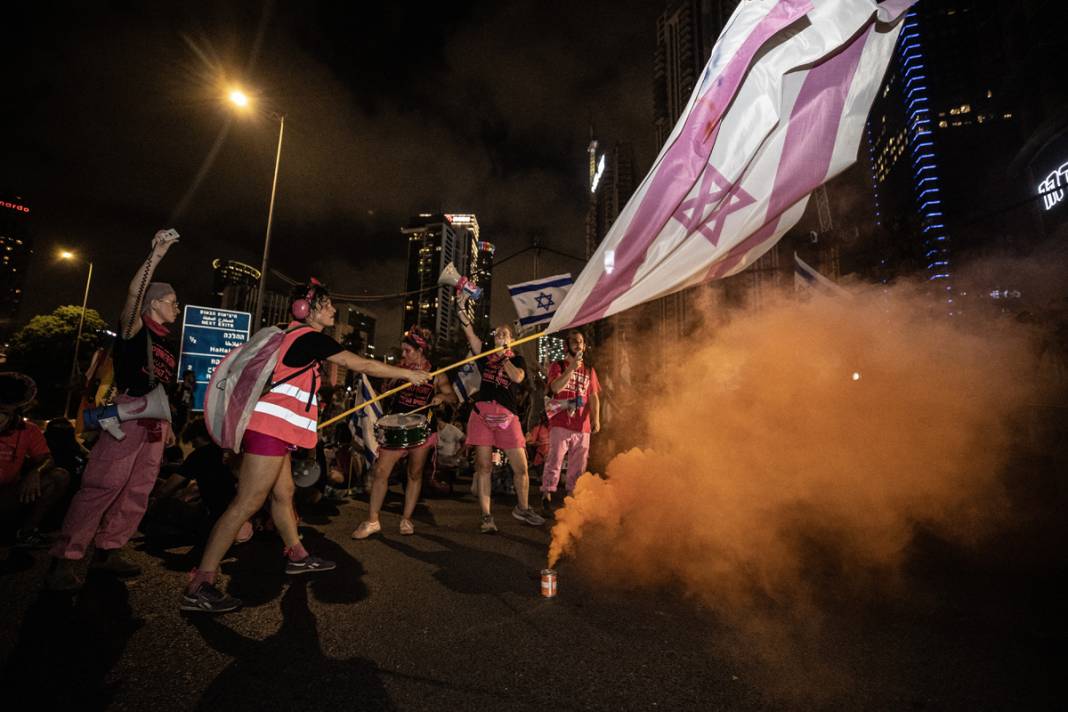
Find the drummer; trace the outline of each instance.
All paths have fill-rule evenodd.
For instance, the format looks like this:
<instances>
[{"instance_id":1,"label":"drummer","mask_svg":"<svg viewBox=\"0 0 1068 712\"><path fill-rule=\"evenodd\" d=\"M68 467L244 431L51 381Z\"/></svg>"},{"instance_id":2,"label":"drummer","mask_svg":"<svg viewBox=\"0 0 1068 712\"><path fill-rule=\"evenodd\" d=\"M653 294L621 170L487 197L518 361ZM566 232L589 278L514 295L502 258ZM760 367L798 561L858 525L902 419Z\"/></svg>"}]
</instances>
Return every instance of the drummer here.
<instances>
[{"instance_id":1,"label":"drummer","mask_svg":"<svg viewBox=\"0 0 1068 712\"><path fill-rule=\"evenodd\" d=\"M419 444L406 447L391 448L380 442L378 453L373 467L368 519L360 523L351 536L355 539L364 539L381 531L380 513L388 488L389 476L398 461L407 457L407 485L403 512L399 527L400 535L414 534L414 526L411 518L419 498L424 468L428 457L436 448L437 434L431 432L425 417L418 428L426 439ZM458 399L446 375L438 374L433 380L401 391L394 396L386 409L389 414L396 415L425 410L441 404L457 404ZM429 360L432 334L427 328L414 326L402 337L400 367L429 373L433 368ZM400 384L396 381L385 384L388 389Z\"/></svg>"}]
</instances>

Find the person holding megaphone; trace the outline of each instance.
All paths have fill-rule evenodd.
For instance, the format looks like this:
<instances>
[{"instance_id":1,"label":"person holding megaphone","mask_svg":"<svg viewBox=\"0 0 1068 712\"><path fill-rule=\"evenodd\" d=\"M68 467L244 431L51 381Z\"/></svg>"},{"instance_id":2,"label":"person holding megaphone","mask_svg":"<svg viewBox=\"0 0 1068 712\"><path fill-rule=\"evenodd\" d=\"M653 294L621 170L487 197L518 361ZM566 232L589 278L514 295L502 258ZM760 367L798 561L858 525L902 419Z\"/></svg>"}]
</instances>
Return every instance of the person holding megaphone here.
<instances>
[{"instance_id":1,"label":"person holding megaphone","mask_svg":"<svg viewBox=\"0 0 1068 712\"><path fill-rule=\"evenodd\" d=\"M59 536L51 551L53 557L45 583L51 590L75 590L83 583L74 570L77 561L83 559L91 543L96 546L90 568L122 577L139 576L141 568L118 553L138 527L147 507L149 495L157 478L164 448L175 441L169 420L169 412L149 412L147 397L161 384L174 383L177 363L177 346L167 326L177 321L180 312L176 293L169 284L151 281L159 263L180 237L175 230L159 230L152 239L151 252L131 280L119 324L119 336L114 346L115 381L118 393L111 434L103 433L90 455L81 486L72 501ZM139 409L143 417L134 417Z\"/></svg>"}]
</instances>

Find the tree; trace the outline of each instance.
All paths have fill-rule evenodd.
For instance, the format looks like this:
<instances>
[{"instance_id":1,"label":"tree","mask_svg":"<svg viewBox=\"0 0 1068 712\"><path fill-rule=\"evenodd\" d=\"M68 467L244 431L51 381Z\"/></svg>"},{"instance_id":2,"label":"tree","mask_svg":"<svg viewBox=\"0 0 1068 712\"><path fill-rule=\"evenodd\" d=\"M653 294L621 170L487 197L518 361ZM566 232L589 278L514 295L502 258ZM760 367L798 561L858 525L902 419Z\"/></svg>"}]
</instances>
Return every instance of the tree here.
<instances>
[{"instance_id":1,"label":"tree","mask_svg":"<svg viewBox=\"0 0 1068 712\"><path fill-rule=\"evenodd\" d=\"M19 371L33 377L38 387L38 414L50 416L59 415L64 406L75 341L82 309L78 306L60 306L50 315L37 315L25 326L15 333L10 342L4 369ZM86 309L79 351L79 369L84 373L107 325L96 310Z\"/></svg>"}]
</instances>

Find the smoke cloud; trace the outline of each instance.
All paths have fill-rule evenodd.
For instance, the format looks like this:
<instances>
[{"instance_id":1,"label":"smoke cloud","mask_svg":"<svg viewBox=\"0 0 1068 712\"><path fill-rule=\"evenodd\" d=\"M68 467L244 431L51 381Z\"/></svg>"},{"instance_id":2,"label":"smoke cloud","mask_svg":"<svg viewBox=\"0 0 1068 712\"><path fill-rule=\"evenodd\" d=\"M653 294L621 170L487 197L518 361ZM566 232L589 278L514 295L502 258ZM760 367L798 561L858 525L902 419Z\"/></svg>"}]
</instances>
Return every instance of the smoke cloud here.
<instances>
[{"instance_id":1,"label":"smoke cloud","mask_svg":"<svg viewBox=\"0 0 1068 712\"><path fill-rule=\"evenodd\" d=\"M771 650L782 643L755 611L770 602L796 621L808 621L819 587L827 581L812 570L831 561L840 587L892 582L918 525L956 541L974 541L996 522L1003 494L998 477L1009 455L1014 417L1034 394L1035 337L1030 327L1009 315L971 313L949 317L916 285L852 286L853 298L814 295L805 301L784 297L689 341L671 345L645 396L616 420L639 420L643 444L611 458L603 478L584 474L556 517L548 565L568 554L585 577L624 586L677 587L756 637Z\"/></svg>"}]
</instances>

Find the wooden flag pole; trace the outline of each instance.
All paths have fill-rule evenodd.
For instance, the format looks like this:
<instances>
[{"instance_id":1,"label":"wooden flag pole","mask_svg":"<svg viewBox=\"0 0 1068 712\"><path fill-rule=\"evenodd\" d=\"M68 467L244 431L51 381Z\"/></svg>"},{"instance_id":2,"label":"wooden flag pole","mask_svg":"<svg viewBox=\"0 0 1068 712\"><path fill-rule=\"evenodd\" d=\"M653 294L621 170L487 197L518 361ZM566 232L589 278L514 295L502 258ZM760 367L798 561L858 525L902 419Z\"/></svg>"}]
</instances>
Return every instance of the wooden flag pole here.
<instances>
[{"instance_id":1,"label":"wooden flag pole","mask_svg":"<svg viewBox=\"0 0 1068 712\"><path fill-rule=\"evenodd\" d=\"M430 373L431 378L451 370L510 348L532 341L545 335L545 332L538 332L511 342L507 345L494 348L472 356ZM317 429L324 428L364 408L410 387L412 383L408 382L395 388L391 389L340 414L320 424Z\"/></svg>"}]
</instances>

